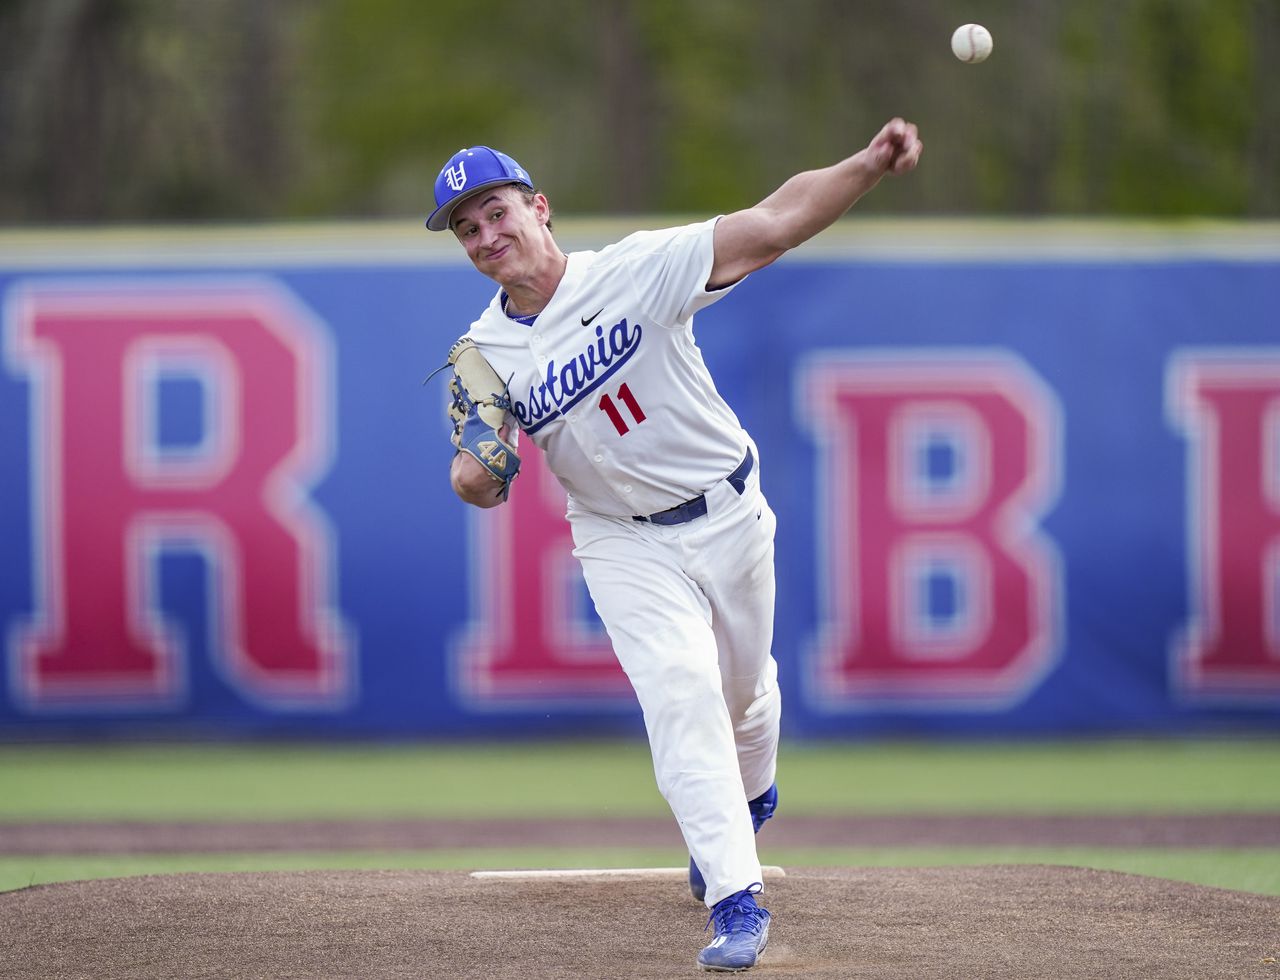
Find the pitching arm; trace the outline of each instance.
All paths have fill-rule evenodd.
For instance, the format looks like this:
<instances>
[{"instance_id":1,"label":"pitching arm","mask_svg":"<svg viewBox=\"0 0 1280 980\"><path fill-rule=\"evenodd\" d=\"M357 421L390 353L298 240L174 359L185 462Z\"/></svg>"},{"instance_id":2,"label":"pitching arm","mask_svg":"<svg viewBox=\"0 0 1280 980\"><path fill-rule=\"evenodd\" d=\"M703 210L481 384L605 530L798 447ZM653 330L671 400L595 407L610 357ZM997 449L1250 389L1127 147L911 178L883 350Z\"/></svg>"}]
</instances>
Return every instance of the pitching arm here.
<instances>
[{"instance_id":1,"label":"pitching arm","mask_svg":"<svg viewBox=\"0 0 1280 980\"><path fill-rule=\"evenodd\" d=\"M896 118L887 123L865 148L831 167L796 174L756 206L724 216L715 227L713 268L706 288L716 289L730 284L775 261L780 255L813 237L841 217L887 173L902 174L915 168L923 149L915 125Z\"/></svg>"}]
</instances>

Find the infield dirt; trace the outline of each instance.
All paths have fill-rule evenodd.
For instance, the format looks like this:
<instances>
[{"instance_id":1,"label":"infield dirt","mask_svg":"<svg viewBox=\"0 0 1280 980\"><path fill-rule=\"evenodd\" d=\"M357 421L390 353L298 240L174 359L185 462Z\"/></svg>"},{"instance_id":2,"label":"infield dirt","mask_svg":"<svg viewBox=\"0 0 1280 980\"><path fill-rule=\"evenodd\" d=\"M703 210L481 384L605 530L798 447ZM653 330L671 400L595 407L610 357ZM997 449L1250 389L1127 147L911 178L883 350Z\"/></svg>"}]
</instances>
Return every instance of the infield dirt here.
<instances>
[{"instance_id":1,"label":"infield dirt","mask_svg":"<svg viewBox=\"0 0 1280 980\"><path fill-rule=\"evenodd\" d=\"M356 872L188 874L41 885L0 895L0 915L7 941L0 944L0 977L85 978L162 977L383 978L659 978L699 976L693 959L704 942L705 911L678 880L477 880L461 872ZM770 945L752 977L859 978L1086 978L1203 980L1280 977L1280 898L1095 870L1040 866L990 866L972 868L793 869L769 885L766 904L774 914Z\"/></svg>"}]
</instances>

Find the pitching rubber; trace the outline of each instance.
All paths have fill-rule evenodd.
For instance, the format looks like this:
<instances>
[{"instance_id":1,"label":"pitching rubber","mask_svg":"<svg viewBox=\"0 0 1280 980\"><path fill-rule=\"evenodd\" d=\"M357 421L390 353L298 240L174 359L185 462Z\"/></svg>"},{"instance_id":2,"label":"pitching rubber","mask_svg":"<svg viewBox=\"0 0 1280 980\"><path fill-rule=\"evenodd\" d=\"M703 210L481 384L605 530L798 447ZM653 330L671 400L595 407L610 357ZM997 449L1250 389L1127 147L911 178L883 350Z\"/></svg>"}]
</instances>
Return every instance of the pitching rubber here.
<instances>
[{"instance_id":1,"label":"pitching rubber","mask_svg":"<svg viewBox=\"0 0 1280 980\"><path fill-rule=\"evenodd\" d=\"M470 877L480 879L500 879L579 878L688 878L688 867L674 868L589 869L494 870L476 871L470 872ZM780 866L762 866L762 873L765 878L785 877L785 871Z\"/></svg>"}]
</instances>

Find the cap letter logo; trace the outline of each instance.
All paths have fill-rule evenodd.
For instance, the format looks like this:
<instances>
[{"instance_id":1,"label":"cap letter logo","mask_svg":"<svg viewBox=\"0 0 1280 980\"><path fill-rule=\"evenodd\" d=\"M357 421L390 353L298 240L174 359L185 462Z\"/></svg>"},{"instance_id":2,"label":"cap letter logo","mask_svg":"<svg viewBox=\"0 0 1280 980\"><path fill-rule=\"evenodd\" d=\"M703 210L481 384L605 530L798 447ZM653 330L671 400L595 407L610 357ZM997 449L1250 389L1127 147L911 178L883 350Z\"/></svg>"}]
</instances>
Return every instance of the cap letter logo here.
<instances>
[{"instance_id":1,"label":"cap letter logo","mask_svg":"<svg viewBox=\"0 0 1280 980\"><path fill-rule=\"evenodd\" d=\"M456 167L449 168L446 172L446 179L449 187L456 192L461 190L466 185L466 178L464 161L459 161Z\"/></svg>"}]
</instances>

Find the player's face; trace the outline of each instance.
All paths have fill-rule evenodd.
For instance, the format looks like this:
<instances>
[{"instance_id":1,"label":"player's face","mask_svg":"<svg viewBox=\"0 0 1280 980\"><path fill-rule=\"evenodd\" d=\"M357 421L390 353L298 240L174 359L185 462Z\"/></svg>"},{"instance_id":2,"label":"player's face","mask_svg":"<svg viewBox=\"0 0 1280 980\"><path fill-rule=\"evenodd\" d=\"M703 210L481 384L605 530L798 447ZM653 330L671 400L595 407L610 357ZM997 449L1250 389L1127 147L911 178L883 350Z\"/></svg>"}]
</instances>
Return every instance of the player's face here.
<instances>
[{"instance_id":1,"label":"player's face","mask_svg":"<svg viewBox=\"0 0 1280 980\"><path fill-rule=\"evenodd\" d=\"M477 269L487 276L500 282L511 279L519 278L526 265L536 258L536 244L545 224L545 199L537 194L531 204L515 187L503 186L479 193L456 208L451 219L453 230Z\"/></svg>"}]
</instances>

